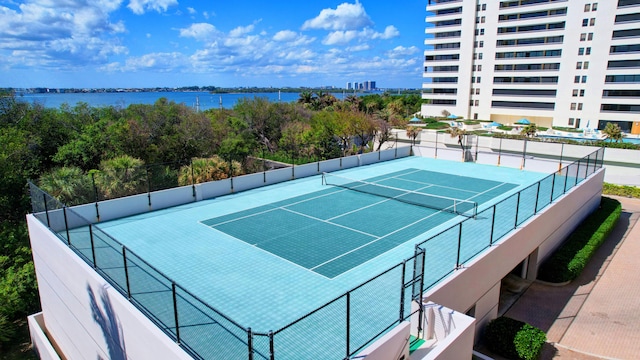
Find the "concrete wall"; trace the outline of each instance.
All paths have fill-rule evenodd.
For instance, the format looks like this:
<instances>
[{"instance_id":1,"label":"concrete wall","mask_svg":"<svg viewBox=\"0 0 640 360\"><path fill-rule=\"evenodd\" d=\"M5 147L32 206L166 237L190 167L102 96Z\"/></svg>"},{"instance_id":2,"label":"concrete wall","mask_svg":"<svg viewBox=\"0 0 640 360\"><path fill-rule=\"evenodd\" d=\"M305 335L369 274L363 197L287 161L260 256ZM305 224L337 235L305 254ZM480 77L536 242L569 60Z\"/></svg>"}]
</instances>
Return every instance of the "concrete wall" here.
<instances>
[{"instance_id":1,"label":"concrete wall","mask_svg":"<svg viewBox=\"0 0 640 360\"><path fill-rule=\"evenodd\" d=\"M359 358L365 358L368 360L377 360L400 359L403 355L405 359L409 359L409 352L410 330L411 325L410 322L403 322L395 327L375 342L356 355Z\"/></svg>"},{"instance_id":2,"label":"concrete wall","mask_svg":"<svg viewBox=\"0 0 640 360\"><path fill-rule=\"evenodd\" d=\"M475 317L479 320L477 326L478 331L488 321L496 317L499 297L499 286L501 279L531 254L537 252L536 261L528 262L531 269L530 273L535 274L538 266L579 224L582 220L599 206L604 175L604 170L600 170L573 189L564 196L541 211L538 215L528 220L491 248L457 270L449 277L426 292L424 298L463 313L475 306Z\"/></svg>"},{"instance_id":3,"label":"concrete wall","mask_svg":"<svg viewBox=\"0 0 640 360\"><path fill-rule=\"evenodd\" d=\"M59 358L74 359L189 359L192 358L153 323L75 254L32 215L28 215L27 219L42 309L42 321L38 322L41 329L44 323L46 333L54 340L61 353ZM42 336L37 336L37 330L35 340L39 349L43 349L43 358L56 358L49 354L50 350L44 343Z\"/></svg>"},{"instance_id":4,"label":"concrete wall","mask_svg":"<svg viewBox=\"0 0 640 360\"><path fill-rule=\"evenodd\" d=\"M38 313L28 317L28 323L32 346L39 359L44 360L60 360L60 357L55 349L53 344L50 341L45 332L46 327L42 313Z\"/></svg>"}]
</instances>

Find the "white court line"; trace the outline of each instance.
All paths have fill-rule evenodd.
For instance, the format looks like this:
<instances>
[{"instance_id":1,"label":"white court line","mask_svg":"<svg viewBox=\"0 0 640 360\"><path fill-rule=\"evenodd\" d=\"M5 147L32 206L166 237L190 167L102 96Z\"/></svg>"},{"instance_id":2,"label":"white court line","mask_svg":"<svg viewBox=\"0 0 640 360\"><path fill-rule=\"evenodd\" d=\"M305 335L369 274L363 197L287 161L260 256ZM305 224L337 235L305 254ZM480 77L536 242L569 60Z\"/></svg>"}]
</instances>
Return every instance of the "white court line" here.
<instances>
[{"instance_id":1,"label":"white court line","mask_svg":"<svg viewBox=\"0 0 640 360\"><path fill-rule=\"evenodd\" d=\"M302 213L297 212L290 209L285 209L284 207L282 210L302 216L315 220L332 225L336 226L366 235L371 237L378 238L380 238L378 236L371 234L355 229L339 224L333 223L328 220L325 220L318 218Z\"/></svg>"},{"instance_id":2,"label":"white court line","mask_svg":"<svg viewBox=\"0 0 640 360\"><path fill-rule=\"evenodd\" d=\"M365 247L384 239L389 236L416 224L422 221L437 215L443 211L437 211L437 212L407 225L370 242L362 245L325 262L318 265L310 269L314 270L317 268L334 261L358 250Z\"/></svg>"},{"instance_id":3,"label":"white court line","mask_svg":"<svg viewBox=\"0 0 640 360\"><path fill-rule=\"evenodd\" d=\"M504 182L502 183L482 192L478 193L470 198L466 199L468 200L472 199L476 197L484 194L488 192L498 188L506 184L510 184L506 182Z\"/></svg>"}]
</instances>

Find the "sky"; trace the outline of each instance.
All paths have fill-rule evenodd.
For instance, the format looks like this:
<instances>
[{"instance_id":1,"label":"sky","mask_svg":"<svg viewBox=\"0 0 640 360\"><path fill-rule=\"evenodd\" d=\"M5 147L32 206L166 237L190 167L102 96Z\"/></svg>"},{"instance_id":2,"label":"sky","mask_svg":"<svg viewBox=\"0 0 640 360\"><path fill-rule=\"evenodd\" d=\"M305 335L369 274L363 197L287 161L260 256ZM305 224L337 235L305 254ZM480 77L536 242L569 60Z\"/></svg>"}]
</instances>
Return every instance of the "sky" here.
<instances>
[{"instance_id":1,"label":"sky","mask_svg":"<svg viewBox=\"0 0 640 360\"><path fill-rule=\"evenodd\" d=\"M376 81L378 88L421 88L422 80L426 3L420 0L404 0L397 2L374 0L302 1L282 0L41 0L0 0L0 87L108 88L206 86L231 87L271 87L328 86L345 87L347 82Z\"/></svg>"}]
</instances>

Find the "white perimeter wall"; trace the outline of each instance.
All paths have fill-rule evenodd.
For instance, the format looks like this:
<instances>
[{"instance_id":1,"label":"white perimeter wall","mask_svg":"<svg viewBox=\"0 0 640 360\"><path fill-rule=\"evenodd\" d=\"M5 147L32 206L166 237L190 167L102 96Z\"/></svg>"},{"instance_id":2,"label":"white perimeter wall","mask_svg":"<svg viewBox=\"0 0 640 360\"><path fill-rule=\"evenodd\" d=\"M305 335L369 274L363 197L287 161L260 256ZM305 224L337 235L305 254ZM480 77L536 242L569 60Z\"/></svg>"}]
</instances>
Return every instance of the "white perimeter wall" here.
<instances>
[{"instance_id":1,"label":"white perimeter wall","mask_svg":"<svg viewBox=\"0 0 640 360\"><path fill-rule=\"evenodd\" d=\"M70 359L193 359L105 281L32 215L28 215L27 219L42 309L42 317L39 325L45 324L47 333L55 342L56 346L62 353L60 357ZM50 349L42 344L41 335L38 339L40 349ZM48 351L43 353L50 355Z\"/></svg>"},{"instance_id":2,"label":"white perimeter wall","mask_svg":"<svg viewBox=\"0 0 640 360\"><path fill-rule=\"evenodd\" d=\"M583 219L596 209L600 203L604 169L599 171L575 187L559 200L548 206L537 215L527 221L490 249L462 267L446 279L425 293L425 300L440 304L464 314L475 305L476 332L484 327L487 322L497 317L501 279L524 260L529 257L529 272L533 277L537 272L537 267L580 223Z\"/></svg>"}]
</instances>

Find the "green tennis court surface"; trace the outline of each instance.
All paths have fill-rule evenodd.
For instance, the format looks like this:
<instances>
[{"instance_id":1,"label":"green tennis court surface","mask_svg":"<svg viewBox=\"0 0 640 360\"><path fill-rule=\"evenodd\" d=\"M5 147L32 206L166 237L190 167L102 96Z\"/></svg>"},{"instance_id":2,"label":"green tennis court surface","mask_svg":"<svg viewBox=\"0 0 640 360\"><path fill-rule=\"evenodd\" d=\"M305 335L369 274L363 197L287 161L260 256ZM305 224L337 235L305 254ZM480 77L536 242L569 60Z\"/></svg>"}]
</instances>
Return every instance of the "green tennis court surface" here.
<instances>
[{"instance_id":1,"label":"green tennis court surface","mask_svg":"<svg viewBox=\"0 0 640 360\"><path fill-rule=\"evenodd\" d=\"M350 182L346 189L344 180L337 186L327 185L321 190L260 206L205 220L202 223L281 258L329 278L333 278L388 251L409 240L457 216L455 209L463 215L472 216L468 204L482 204L518 186L517 184L487 180L412 168L402 170L366 179L362 182ZM368 188L363 192L357 189Z\"/></svg>"}]
</instances>

